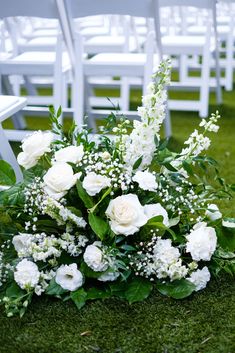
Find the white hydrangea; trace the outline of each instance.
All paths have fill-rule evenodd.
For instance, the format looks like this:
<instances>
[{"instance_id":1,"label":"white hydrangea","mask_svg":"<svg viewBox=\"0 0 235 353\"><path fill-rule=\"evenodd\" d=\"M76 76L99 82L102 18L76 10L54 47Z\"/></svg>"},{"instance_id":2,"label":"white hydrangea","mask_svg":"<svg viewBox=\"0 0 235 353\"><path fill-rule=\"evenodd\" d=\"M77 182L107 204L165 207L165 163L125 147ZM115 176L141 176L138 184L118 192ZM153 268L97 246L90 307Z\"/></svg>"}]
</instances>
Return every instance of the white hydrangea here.
<instances>
[{"instance_id":1,"label":"white hydrangea","mask_svg":"<svg viewBox=\"0 0 235 353\"><path fill-rule=\"evenodd\" d=\"M207 227L207 223L203 222L195 225L193 229L190 234L186 236L187 241L186 246L186 251L190 253L193 259L193 260L198 261L202 260L206 261L210 261L211 258L216 249L217 242L217 238L216 234L215 229L211 227Z\"/></svg>"},{"instance_id":2,"label":"white hydrangea","mask_svg":"<svg viewBox=\"0 0 235 353\"><path fill-rule=\"evenodd\" d=\"M179 252L178 248L172 246L172 243L170 239L164 239L158 238L158 239L155 246L153 251L154 255L156 261L159 261L165 264L169 265L177 262L180 256L180 252Z\"/></svg>"},{"instance_id":3,"label":"white hydrangea","mask_svg":"<svg viewBox=\"0 0 235 353\"><path fill-rule=\"evenodd\" d=\"M30 289L35 288L39 281L40 277L40 273L38 269L38 266L33 262L26 259L24 259L18 263L16 267L16 271L14 273L14 278L17 284L23 289Z\"/></svg>"},{"instance_id":4,"label":"white hydrangea","mask_svg":"<svg viewBox=\"0 0 235 353\"><path fill-rule=\"evenodd\" d=\"M93 271L98 272L102 272L107 270L109 266L109 263L105 257L102 251L102 246L101 242L94 242L92 245L88 245L84 253L83 258L85 262Z\"/></svg>"},{"instance_id":5,"label":"white hydrangea","mask_svg":"<svg viewBox=\"0 0 235 353\"><path fill-rule=\"evenodd\" d=\"M103 189L111 186L111 181L108 177L97 174L94 172L89 172L85 177L82 184L83 186L83 187L90 196L94 196L98 193Z\"/></svg>"},{"instance_id":6,"label":"white hydrangea","mask_svg":"<svg viewBox=\"0 0 235 353\"><path fill-rule=\"evenodd\" d=\"M195 292L196 291L198 291L204 289L209 281L210 281L210 273L207 267L206 266L201 270L199 269L191 274L192 275L188 278L187 279L196 286Z\"/></svg>"},{"instance_id":7,"label":"white hydrangea","mask_svg":"<svg viewBox=\"0 0 235 353\"><path fill-rule=\"evenodd\" d=\"M21 148L22 148L22 152L20 152L17 158L18 163L26 169L28 169L36 165L39 159L46 153L51 151L50 145L53 140L53 135L51 132L47 132L37 131L28 137L24 139Z\"/></svg>"},{"instance_id":8,"label":"white hydrangea","mask_svg":"<svg viewBox=\"0 0 235 353\"><path fill-rule=\"evenodd\" d=\"M219 210L218 206L214 204L210 204L209 206L208 204L208 208L205 214L206 214L206 215L211 221L215 221L222 218L222 214Z\"/></svg>"},{"instance_id":9,"label":"white hydrangea","mask_svg":"<svg viewBox=\"0 0 235 353\"><path fill-rule=\"evenodd\" d=\"M75 263L68 265L62 265L57 269L55 279L56 283L60 285L63 289L71 291L75 291L83 285L83 276L81 272L77 269L77 265L78 264Z\"/></svg>"},{"instance_id":10,"label":"white hydrangea","mask_svg":"<svg viewBox=\"0 0 235 353\"><path fill-rule=\"evenodd\" d=\"M143 190L154 191L156 190L158 186L155 175L147 171L137 171L133 178L132 177L133 181L138 183L140 188Z\"/></svg>"}]
</instances>

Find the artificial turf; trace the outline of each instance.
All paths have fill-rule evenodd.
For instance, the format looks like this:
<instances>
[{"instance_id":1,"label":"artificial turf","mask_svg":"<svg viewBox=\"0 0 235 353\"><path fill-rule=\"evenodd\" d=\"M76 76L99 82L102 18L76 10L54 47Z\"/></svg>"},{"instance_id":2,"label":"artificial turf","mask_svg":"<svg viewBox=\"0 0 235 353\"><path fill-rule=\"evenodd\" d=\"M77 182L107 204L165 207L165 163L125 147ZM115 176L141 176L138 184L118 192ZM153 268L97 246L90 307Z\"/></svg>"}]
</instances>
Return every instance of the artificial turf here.
<instances>
[{"instance_id":1,"label":"artificial turf","mask_svg":"<svg viewBox=\"0 0 235 353\"><path fill-rule=\"evenodd\" d=\"M213 279L204 291L196 293L186 300L177 301L164 297L155 291L145 302L129 305L123 301L115 299L109 299L90 303L79 312L72 303L59 301L47 298L36 298L23 318L6 318L2 308L0 310L0 353L90 353L94 352L109 353L235 353L235 282L233 277L225 277L218 280ZM212 95L210 108L211 112L219 109L222 115L220 132L212 137L212 145L209 151L210 155L218 160L222 176L230 183L235 183L235 91L224 94L224 101L221 107L216 106L214 96ZM200 121L196 113L172 113L173 135L171 146L178 149ZM235 199L228 202L224 202L220 205L226 215L235 216ZM29 119L28 124L30 128L48 127L48 122L44 119L37 120ZM140 95L134 92L132 96L133 105L138 104Z\"/></svg>"}]
</instances>

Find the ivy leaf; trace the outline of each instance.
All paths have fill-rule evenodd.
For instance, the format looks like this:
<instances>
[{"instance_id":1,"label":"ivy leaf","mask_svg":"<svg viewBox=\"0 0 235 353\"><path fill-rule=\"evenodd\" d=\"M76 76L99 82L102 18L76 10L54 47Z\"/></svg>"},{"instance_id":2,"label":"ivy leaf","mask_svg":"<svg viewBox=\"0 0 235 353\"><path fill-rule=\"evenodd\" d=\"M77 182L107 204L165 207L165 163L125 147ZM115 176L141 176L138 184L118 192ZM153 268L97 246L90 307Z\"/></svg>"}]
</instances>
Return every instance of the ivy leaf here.
<instances>
[{"instance_id":1,"label":"ivy leaf","mask_svg":"<svg viewBox=\"0 0 235 353\"><path fill-rule=\"evenodd\" d=\"M102 218L98 216L93 214L94 213L89 213L88 218L89 223L92 229L97 236L102 240L104 239L109 230L109 226Z\"/></svg>"},{"instance_id":2,"label":"ivy leaf","mask_svg":"<svg viewBox=\"0 0 235 353\"><path fill-rule=\"evenodd\" d=\"M87 298L87 292L82 288L79 289L70 293L70 297L75 304L76 306L79 310L85 305Z\"/></svg>"},{"instance_id":3,"label":"ivy leaf","mask_svg":"<svg viewBox=\"0 0 235 353\"><path fill-rule=\"evenodd\" d=\"M16 178L15 173L13 169L8 163L3 160L0 160L0 185L7 186L11 186L15 184L16 182Z\"/></svg>"},{"instance_id":4,"label":"ivy leaf","mask_svg":"<svg viewBox=\"0 0 235 353\"><path fill-rule=\"evenodd\" d=\"M196 288L194 284L187 280L183 279L179 280L178 280L171 282L161 283L157 284L157 288L160 293L169 297L171 297L175 299L183 299L191 295L192 293L195 289Z\"/></svg>"},{"instance_id":5,"label":"ivy leaf","mask_svg":"<svg viewBox=\"0 0 235 353\"><path fill-rule=\"evenodd\" d=\"M89 196L82 186L82 183L79 179L76 184L76 186L79 197L83 202L86 208L92 208L94 206L94 202L92 198L92 197Z\"/></svg>"},{"instance_id":6,"label":"ivy leaf","mask_svg":"<svg viewBox=\"0 0 235 353\"><path fill-rule=\"evenodd\" d=\"M151 283L147 280L143 278L140 277L136 277L128 284L128 288L127 289L125 292L125 297L128 301L131 304L135 302L142 301L148 297L151 292L153 288Z\"/></svg>"},{"instance_id":7,"label":"ivy leaf","mask_svg":"<svg viewBox=\"0 0 235 353\"><path fill-rule=\"evenodd\" d=\"M25 291L23 291L14 281L6 290L6 296L13 299L19 298L25 295Z\"/></svg>"},{"instance_id":8,"label":"ivy leaf","mask_svg":"<svg viewBox=\"0 0 235 353\"><path fill-rule=\"evenodd\" d=\"M61 286L56 283L55 278L52 278L47 288L46 289L45 293L48 295L54 296L60 298L62 297L60 296L67 292L67 290L63 289Z\"/></svg>"},{"instance_id":9,"label":"ivy leaf","mask_svg":"<svg viewBox=\"0 0 235 353\"><path fill-rule=\"evenodd\" d=\"M235 228L229 228L224 226L222 227L217 227L216 231L218 242L219 245L225 250L233 252L235 251ZM231 224L232 226L232 222L230 221ZM225 223L223 222L223 224L227 224Z\"/></svg>"}]
</instances>

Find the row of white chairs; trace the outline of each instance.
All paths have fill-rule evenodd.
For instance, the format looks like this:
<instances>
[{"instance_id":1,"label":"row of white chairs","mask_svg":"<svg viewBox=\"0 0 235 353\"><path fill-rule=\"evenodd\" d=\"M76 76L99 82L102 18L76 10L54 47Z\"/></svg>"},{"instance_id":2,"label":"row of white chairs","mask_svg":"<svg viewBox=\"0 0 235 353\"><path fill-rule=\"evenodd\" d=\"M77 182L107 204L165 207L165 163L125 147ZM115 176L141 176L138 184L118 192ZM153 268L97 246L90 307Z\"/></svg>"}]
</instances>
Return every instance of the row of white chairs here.
<instances>
[{"instance_id":1,"label":"row of white chairs","mask_svg":"<svg viewBox=\"0 0 235 353\"><path fill-rule=\"evenodd\" d=\"M97 99L87 99L92 87L101 85L103 81L120 87L121 93L119 104L124 112L129 116L135 116L135 113L128 111L130 87L142 83L144 94L154 69L164 55L173 56L173 65L179 71L180 80L172 85L172 89L199 89L200 96L198 101L187 101L169 100L169 109L190 110L198 111L201 117L207 116L208 110L210 89L215 88L217 95L217 102L221 102L220 64L217 30L216 0L121 0L117 3L104 0L97 2L90 0L41 0L39 4L30 4L25 0L19 2L15 0L0 1L1 15L4 21L1 27L2 35L0 61L0 72L3 92L20 95L22 84L33 97L29 97L27 111L39 113L36 104L43 105L51 103L57 107L62 104L65 112L72 112L75 120L80 127L83 123L83 117L88 111L90 118L89 123L95 128L94 117L105 114L103 110L91 109L99 103ZM43 97L35 96L38 83L43 83L42 76L49 77L52 83L53 91L52 97ZM17 129L6 132L7 136L14 140L20 140L25 132ZM233 8L229 4L230 13L223 9L228 18L222 25L227 25L231 34L231 24L230 20ZM72 84L72 106L68 107L67 87ZM195 68L202 72L199 78L193 78L188 74ZM169 114L166 123L166 135L171 135ZM22 119L15 120L19 128L25 127ZM216 70L216 79L211 79L210 74L211 69ZM227 36L222 39L228 45ZM232 36L232 46L234 50L234 36ZM113 77L121 77L119 81L113 79ZM33 16L41 19L33 20Z\"/></svg>"}]
</instances>

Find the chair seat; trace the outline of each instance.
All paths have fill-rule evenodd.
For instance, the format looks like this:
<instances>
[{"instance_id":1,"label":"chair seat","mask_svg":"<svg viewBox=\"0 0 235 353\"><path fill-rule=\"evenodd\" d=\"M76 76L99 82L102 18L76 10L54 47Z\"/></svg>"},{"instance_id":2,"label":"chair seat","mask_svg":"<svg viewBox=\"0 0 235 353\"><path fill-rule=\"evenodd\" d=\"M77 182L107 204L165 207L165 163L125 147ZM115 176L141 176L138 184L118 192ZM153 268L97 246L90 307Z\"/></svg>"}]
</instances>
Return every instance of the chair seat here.
<instances>
[{"instance_id":1,"label":"chair seat","mask_svg":"<svg viewBox=\"0 0 235 353\"><path fill-rule=\"evenodd\" d=\"M55 52L32 52L28 51L30 52L25 52L11 59L5 60L1 62L0 69L1 74L5 75L9 74L22 75L34 75L38 74L47 75L51 75L54 69L53 64L54 66L56 60L56 56ZM63 57L62 71L64 72L69 71L71 67L68 55L65 51ZM35 66L37 68L37 72L35 72ZM32 67L34 70L32 73Z\"/></svg>"},{"instance_id":2,"label":"chair seat","mask_svg":"<svg viewBox=\"0 0 235 353\"><path fill-rule=\"evenodd\" d=\"M18 46L20 52L31 51L51 51L55 50L56 45L57 41L57 37L37 37L23 43L20 43Z\"/></svg>"},{"instance_id":3,"label":"chair seat","mask_svg":"<svg viewBox=\"0 0 235 353\"><path fill-rule=\"evenodd\" d=\"M105 35L107 36L99 36L93 37L85 41L84 45L84 49L86 53L90 54L103 53L119 53L124 51L125 47L125 40L126 40L124 36L109 36ZM136 50L137 49L137 45L136 40L133 36L131 36L129 42L129 51L132 52ZM143 44L145 40L143 37L138 37L138 39L139 45Z\"/></svg>"},{"instance_id":4,"label":"chair seat","mask_svg":"<svg viewBox=\"0 0 235 353\"><path fill-rule=\"evenodd\" d=\"M105 75L116 76L116 75L127 76L143 75L144 71L144 67L146 62L146 54L142 53L118 53L114 55L111 53L104 53L102 54L97 54L92 58L84 62L84 71L86 75L90 75L99 76ZM158 55L154 55L154 66L159 63L159 59Z\"/></svg>"},{"instance_id":5,"label":"chair seat","mask_svg":"<svg viewBox=\"0 0 235 353\"><path fill-rule=\"evenodd\" d=\"M20 110L25 106L27 102L26 98L13 96L0 95L0 123L12 115L16 112Z\"/></svg>"},{"instance_id":6,"label":"chair seat","mask_svg":"<svg viewBox=\"0 0 235 353\"><path fill-rule=\"evenodd\" d=\"M34 31L29 33L25 33L24 36L27 38L44 37L54 37L58 35L58 29L56 28L47 28L45 29L40 29L34 30Z\"/></svg>"},{"instance_id":7,"label":"chair seat","mask_svg":"<svg viewBox=\"0 0 235 353\"><path fill-rule=\"evenodd\" d=\"M178 55L183 54L202 54L203 52L204 47L206 43L206 40L204 36L180 35L176 35L172 36L164 36L162 39L162 44L164 53L169 54L174 54ZM212 40L211 43L211 50L214 50L214 44Z\"/></svg>"}]
</instances>

